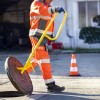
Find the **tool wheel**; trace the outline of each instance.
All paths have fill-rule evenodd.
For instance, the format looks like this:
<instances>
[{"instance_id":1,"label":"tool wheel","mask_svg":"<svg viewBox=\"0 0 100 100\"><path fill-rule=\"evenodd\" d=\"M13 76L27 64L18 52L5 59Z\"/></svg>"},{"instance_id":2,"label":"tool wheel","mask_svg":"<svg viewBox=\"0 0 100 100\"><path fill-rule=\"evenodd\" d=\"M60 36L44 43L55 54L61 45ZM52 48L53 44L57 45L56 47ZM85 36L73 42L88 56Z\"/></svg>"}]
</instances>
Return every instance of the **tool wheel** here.
<instances>
[{"instance_id":1,"label":"tool wheel","mask_svg":"<svg viewBox=\"0 0 100 100\"><path fill-rule=\"evenodd\" d=\"M5 69L7 72L8 77L11 82L16 89L21 93L25 95L28 95L32 93L33 91L33 87L32 82L27 72L25 70L23 74L21 74L21 72L16 68L20 67L24 67L23 66L20 62L19 60L18 60L14 57L11 56L7 58L5 62Z\"/></svg>"}]
</instances>

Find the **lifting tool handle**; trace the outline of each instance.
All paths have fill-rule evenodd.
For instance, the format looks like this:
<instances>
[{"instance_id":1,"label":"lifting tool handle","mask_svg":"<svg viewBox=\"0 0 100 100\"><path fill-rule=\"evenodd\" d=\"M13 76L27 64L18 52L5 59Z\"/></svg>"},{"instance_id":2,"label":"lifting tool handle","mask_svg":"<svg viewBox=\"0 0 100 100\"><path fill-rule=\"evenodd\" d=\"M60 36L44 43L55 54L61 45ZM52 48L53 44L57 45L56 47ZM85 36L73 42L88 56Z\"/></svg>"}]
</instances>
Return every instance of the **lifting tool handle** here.
<instances>
[{"instance_id":1,"label":"lifting tool handle","mask_svg":"<svg viewBox=\"0 0 100 100\"><path fill-rule=\"evenodd\" d=\"M49 28L55 19L58 14L58 12L55 13L49 24L46 29L43 33L35 47L32 51L29 57L28 58L28 59L25 64L24 67L18 68L20 67L16 68L21 71L21 74L23 74L25 70L26 70L30 67L31 63L30 62L32 57L35 53L35 52L41 43L44 38L45 37L49 39L50 40L56 40L59 36L62 29L62 27L63 27L67 17L67 13L68 12L64 11L64 17L61 24L55 37L53 38L52 38L46 34ZM33 70L34 70L34 69L33 68Z\"/></svg>"}]
</instances>

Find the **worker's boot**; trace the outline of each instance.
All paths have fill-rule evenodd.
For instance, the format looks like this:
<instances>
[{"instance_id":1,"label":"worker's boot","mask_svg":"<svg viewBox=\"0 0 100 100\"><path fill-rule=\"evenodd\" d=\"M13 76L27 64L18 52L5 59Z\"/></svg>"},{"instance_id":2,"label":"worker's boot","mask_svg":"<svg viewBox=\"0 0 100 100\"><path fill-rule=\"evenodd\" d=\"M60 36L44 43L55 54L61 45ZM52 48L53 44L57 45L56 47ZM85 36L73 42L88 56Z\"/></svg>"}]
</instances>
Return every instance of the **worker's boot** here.
<instances>
[{"instance_id":1,"label":"worker's boot","mask_svg":"<svg viewBox=\"0 0 100 100\"><path fill-rule=\"evenodd\" d=\"M55 82L50 83L46 84L47 86L48 92L61 92L66 89L64 88L66 87L61 87L56 85Z\"/></svg>"}]
</instances>

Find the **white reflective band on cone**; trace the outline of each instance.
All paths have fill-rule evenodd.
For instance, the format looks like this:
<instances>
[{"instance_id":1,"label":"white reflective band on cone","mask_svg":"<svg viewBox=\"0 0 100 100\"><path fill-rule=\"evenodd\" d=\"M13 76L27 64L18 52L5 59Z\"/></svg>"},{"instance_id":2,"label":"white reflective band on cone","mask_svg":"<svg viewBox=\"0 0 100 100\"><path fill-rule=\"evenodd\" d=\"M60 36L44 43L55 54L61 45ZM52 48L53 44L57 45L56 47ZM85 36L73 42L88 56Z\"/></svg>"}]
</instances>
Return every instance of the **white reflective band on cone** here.
<instances>
[{"instance_id":1,"label":"white reflective band on cone","mask_svg":"<svg viewBox=\"0 0 100 100\"><path fill-rule=\"evenodd\" d=\"M76 59L71 59L71 63L76 63Z\"/></svg>"},{"instance_id":2,"label":"white reflective band on cone","mask_svg":"<svg viewBox=\"0 0 100 100\"><path fill-rule=\"evenodd\" d=\"M77 67L72 67L71 66L70 71L78 71Z\"/></svg>"}]
</instances>

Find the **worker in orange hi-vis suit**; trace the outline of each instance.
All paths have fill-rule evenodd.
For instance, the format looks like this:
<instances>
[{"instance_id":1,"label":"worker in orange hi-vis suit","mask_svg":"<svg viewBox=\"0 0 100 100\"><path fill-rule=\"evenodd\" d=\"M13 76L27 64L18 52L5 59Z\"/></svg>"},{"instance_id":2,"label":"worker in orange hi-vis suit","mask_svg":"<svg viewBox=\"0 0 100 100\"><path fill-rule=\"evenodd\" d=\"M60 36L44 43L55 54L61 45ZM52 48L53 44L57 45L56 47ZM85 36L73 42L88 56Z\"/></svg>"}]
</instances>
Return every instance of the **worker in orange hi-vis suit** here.
<instances>
[{"instance_id":1,"label":"worker in orange hi-vis suit","mask_svg":"<svg viewBox=\"0 0 100 100\"><path fill-rule=\"evenodd\" d=\"M61 7L56 7L58 6L54 7L55 6L51 7L50 4L52 1L53 0L34 0L31 5L30 10L30 28L29 35L32 46L33 49L36 45L40 37L45 30L54 14L56 12L60 13L64 11L65 10ZM66 87L61 87L55 84L55 82L53 78L52 77L52 71L50 62L50 58L47 49L46 51L46 47L45 44L47 43L46 39L44 39L40 46L38 48L35 52L35 53L32 59L31 60L32 66L33 67L30 66L27 70L27 71L29 74L32 70L32 67L36 68L35 67L37 66L37 63L40 67L42 74L44 80L47 87L47 90L50 92L60 92L64 90L65 88ZM54 31L54 22L49 29L47 33L48 35L52 35Z\"/></svg>"}]
</instances>

